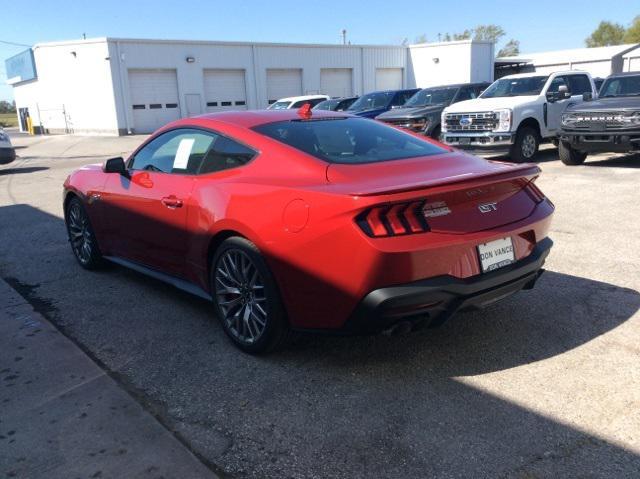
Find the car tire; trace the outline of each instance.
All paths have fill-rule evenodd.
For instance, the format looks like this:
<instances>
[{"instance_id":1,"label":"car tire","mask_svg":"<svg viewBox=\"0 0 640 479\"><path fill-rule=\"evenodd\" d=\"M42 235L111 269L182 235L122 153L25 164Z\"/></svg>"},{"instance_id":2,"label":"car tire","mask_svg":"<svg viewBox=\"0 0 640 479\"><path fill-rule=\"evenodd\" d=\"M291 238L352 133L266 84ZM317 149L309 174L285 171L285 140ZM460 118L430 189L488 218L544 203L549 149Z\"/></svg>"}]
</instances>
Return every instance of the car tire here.
<instances>
[{"instance_id":1,"label":"car tire","mask_svg":"<svg viewBox=\"0 0 640 479\"><path fill-rule=\"evenodd\" d=\"M93 270L104 266L104 260L100 250L88 215L81 200L77 197L73 197L67 204L65 211L65 222L69 241L76 259L81 266L88 270Z\"/></svg>"},{"instance_id":2,"label":"car tire","mask_svg":"<svg viewBox=\"0 0 640 479\"><path fill-rule=\"evenodd\" d=\"M575 166L583 164L587 157L587 153L578 151L572 148L568 143L564 142L560 142L558 146L558 152L559 158L563 164L570 166Z\"/></svg>"},{"instance_id":3,"label":"car tire","mask_svg":"<svg viewBox=\"0 0 640 479\"><path fill-rule=\"evenodd\" d=\"M259 354L271 352L283 346L290 339L290 330L284 308L276 282L264 258L255 244L244 238L232 237L223 241L216 251L212 260L210 282L214 308L225 332L238 348L250 354Z\"/></svg>"},{"instance_id":4,"label":"car tire","mask_svg":"<svg viewBox=\"0 0 640 479\"><path fill-rule=\"evenodd\" d=\"M538 132L533 127L523 127L517 132L515 141L510 150L510 157L514 162L519 163L533 161L539 149L540 139Z\"/></svg>"}]
</instances>

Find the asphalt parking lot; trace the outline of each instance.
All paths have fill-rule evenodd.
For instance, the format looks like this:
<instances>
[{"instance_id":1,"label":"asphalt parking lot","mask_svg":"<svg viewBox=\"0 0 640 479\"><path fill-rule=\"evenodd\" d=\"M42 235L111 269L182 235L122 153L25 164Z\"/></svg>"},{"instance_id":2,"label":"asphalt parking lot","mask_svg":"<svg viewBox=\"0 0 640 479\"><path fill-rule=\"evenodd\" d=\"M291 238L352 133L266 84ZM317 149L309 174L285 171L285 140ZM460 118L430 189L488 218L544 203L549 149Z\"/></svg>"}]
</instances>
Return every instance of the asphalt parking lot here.
<instances>
[{"instance_id":1,"label":"asphalt parking lot","mask_svg":"<svg viewBox=\"0 0 640 479\"><path fill-rule=\"evenodd\" d=\"M348 338L306 337L282 352L265 357L249 357L232 346L212 316L209 303L117 266L94 274L79 268L68 246L62 217L61 186L67 174L78 166L129 152L144 138L20 137L13 138L20 159L0 169L0 276L116 379L119 385L221 478L314 477L461 477L541 478L546 477L638 477L640 466L640 286L640 156L600 155L575 168L560 164L555 150L547 147L539 157L543 174L538 184L557 206L551 237L556 242L543 275L534 291L523 292L482 311L462 313L437 330L424 330L407 335Z\"/></svg>"}]
</instances>

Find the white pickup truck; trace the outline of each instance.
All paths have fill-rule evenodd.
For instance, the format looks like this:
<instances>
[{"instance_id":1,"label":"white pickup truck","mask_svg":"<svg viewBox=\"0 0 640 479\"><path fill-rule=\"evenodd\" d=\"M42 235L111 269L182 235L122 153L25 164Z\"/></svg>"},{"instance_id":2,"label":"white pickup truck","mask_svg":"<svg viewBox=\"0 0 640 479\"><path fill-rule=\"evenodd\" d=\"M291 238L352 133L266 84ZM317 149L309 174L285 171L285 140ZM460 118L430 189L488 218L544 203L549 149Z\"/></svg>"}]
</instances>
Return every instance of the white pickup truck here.
<instances>
[{"instance_id":1,"label":"white pickup truck","mask_svg":"<svg viewBox=\"0 0 640 479\"><path fill-rule=\"evenodd\" d=\"M442 140L447 144L457 148L470 150L478 154L508 154L514 162L531 161L536 154L541 141L546 140L557 142L557 137L560 132L562 115L567 106L583 101L583 93L596 97L596 89L593 80L587 72L577 71L563 71L550 74L530 73L506 76L497 80L488 87L478 98L453 104L445 109L442 114Z\"/></svg>"}]
</instances>

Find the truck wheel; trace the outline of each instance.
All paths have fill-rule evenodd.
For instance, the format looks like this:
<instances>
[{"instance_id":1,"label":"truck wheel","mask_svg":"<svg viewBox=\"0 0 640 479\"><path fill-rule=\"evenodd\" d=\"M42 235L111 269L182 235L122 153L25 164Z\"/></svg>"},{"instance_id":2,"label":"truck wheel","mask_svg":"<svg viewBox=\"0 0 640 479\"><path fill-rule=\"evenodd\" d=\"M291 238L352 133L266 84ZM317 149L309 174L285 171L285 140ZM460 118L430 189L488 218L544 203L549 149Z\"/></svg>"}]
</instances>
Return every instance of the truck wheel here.
<instances>
[{"instance_id":1,"label":"truck wheel","mask_svg":"<svg viewBox=\"0 0 640 479\"><path fill-rule=\"evenodd\" d=\"M568 143L564 142L560 142L558 147L559 149L559 157L562 162L566 165L573 166L583 164L587 156L587 153L578 151L572 148Z\"/></svg>"},{"instance_id":2,"label":"truck wheel","mask_svg":"<svg viewBox=\"0 0 640 479\"><path fill-rule=\"evenodd\" d=\"M538 133L534 128L528 127L523 127L517 132L515 141L510 150L510 156L513 161L517 163L532 161L538 151L540 140Z\"/></svg>"}]
</instances>

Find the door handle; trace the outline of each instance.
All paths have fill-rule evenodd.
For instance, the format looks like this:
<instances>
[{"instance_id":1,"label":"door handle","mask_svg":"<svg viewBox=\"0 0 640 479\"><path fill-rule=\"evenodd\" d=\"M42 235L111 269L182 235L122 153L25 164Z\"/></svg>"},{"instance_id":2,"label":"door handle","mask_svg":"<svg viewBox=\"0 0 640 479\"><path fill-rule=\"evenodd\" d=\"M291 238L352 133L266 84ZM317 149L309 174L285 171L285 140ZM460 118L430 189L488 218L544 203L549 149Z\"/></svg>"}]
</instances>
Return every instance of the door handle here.
<instances>
[{"instance_id":1,"label":"door handle","mask_svg":"<svg viewBox=\"0 0 640 479\"><path fill-rule=\"evenodd\" d=\"M163 197L161 200L162 204L168 208L172 209L179 208L183 206L183 200L179 199L173 195L167 197Z\"/></svg>"}]
</instances>

